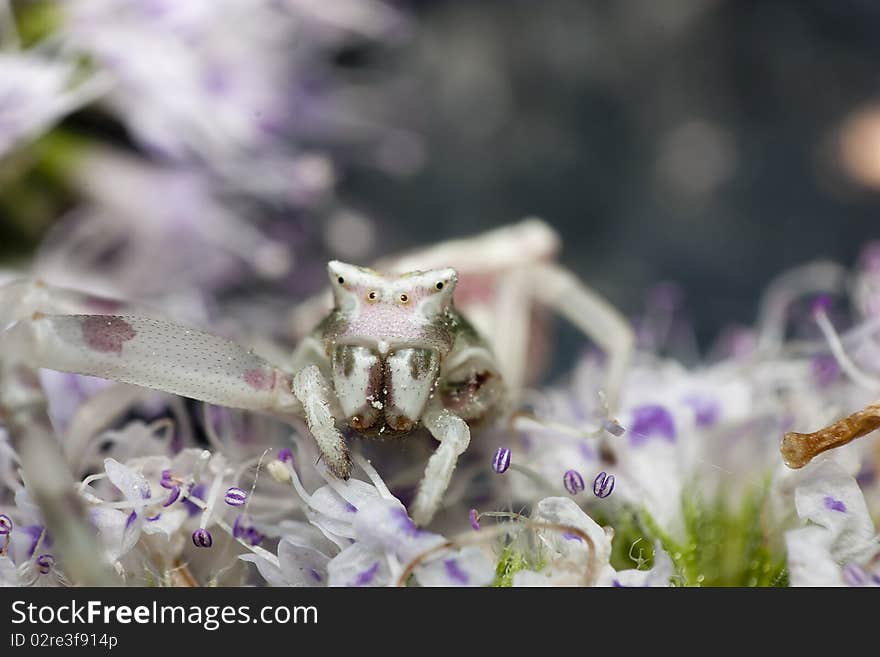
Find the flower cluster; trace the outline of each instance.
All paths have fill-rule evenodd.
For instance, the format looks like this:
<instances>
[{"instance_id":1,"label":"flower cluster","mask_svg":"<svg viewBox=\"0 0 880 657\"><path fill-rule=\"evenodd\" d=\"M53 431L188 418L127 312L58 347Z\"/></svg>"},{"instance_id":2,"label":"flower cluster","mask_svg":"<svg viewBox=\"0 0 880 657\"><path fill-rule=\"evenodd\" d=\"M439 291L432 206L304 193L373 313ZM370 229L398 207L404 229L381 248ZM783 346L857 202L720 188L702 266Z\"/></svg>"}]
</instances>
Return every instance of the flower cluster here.
<instances>
[{"instance_id":1,"label":"flower cluster","mask_svg":"<svg viewBox=\"0 0 880 657\"><path fill-rule=\"evenodd\" d=\"M691 368L653 347L639 350L627 375L617 416L611 416L596 382L602 381L603 362L592 354L584 355L565 384L529 392L530 409L508 429L488 428L463 457L438 519L428 528L417 527L406 512L420 469L401 467L399 452L364 441L355 452L356 476L345 482L328 473L307 431L246 413L204 404L199 418L177 398L74 375L46 372L4 390L4 399L24 394L28 384L44 397L68 467L82 479L76 489L88 524L100 543L99 559L129 584L267 584L296 586L575 585L633 586L723 584L878 585L880 545L872 516L879 504L874 438L825 453L798 471L786 467L778 450L785 431L814 429L870 401L875 372L869 359L877 317L864 311L867 270L857 270L858 292L849 329L839 334L829 318L827 300L812 314L820 325L806 343L773 345L768 335L785 333L772 323L757 327L749 351L735 350ZM20 443L10 441L9 428L1 430L0 468L5 502L0 510L0 570L8 583L19 585L67 584L78 577L18 473ZM113 423L123 412L147 417L151 411L162 418Z\"/></svg>"},{"instance_id":2,"label":"flower cluster","mask_svg":"<svg viewBox=\"0 0 880 657\"><path fill-rule=\"evenodd\" d=\"M229 316L223 308L228 290L249 284L279 297L315 290L322 260L314 255L365 255L372 246L372 220L344 206L334 191L341 172L353 160L394 173L400 170L395 143L417 143L416 138L388 126L369 89L333 61L345 48L393 48L409 35L408 18L381 0L335 2L330 10L319 3L233 0L187 2L108 0L0 4L0 85L0 171L4 176L3 205L11 208L13 224L54 223L26 274L116 298L139 299L177 318L192 321ZM28 187L34 177L53 180L55 186L42 192L48 216L17 215L16 189ZM111 126L110 133L124 133L125 139L103 139L89 131L70 129L63 119L77 113ZM272 334L289 327L255 309L252 324ZM355 230L364 251L352 254L341 235ZM318 214L325 218L326 231L317 226ZM0 279L23 274L0 272ZM195 266L193 252L202 254Z\"/></svg>"}]
</instances>

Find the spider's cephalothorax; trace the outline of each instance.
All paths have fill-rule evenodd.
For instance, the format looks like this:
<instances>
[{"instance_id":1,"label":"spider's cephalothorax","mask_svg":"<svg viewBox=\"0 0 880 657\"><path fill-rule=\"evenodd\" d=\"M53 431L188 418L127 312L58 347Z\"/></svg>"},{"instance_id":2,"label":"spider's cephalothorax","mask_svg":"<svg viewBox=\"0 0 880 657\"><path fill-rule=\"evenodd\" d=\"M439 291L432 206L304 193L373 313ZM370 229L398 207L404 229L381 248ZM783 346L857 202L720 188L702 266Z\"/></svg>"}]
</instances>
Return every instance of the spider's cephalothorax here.
<instances>
[{"instance_id":1,"label":"spider's cephalothorax","mask_svg":"<svg viewBox=\"0 0 880 657\"><path fill-rule=\"evenodd\" d=\"M392 434L409 432L418 421L436 386L442 361L453 346L456 314L452 307L452 294L456 281L456 273L450 269L413 273L397 277L386 277L374 271L333 261L328 266L334 297L334 308L319 328L320 337L331 365L333 387L347 423L360 432Z\"/></svg>"},{"instance_id":2,"label":"spider's cephalothorax","mask_svg":"<svg viewBox=\"0 0 880 657\"><path fill-rule=\"evenodd\" d=\"M371 270L333 261L328 266L335 306L316 330L330 364L332 384L346 423L359 432L371 435L392 436L409 432L420 420L429 403L439 395L438 403L455 402L470 392L465 419L476 419L490 410L500 396L500 378L491 363L491 354L467 322L453 307L453 295L458 275L451 268L389 276ZM452 352L460 353L466 348L464 363L457 368L458 379L444 380L449 371L444 365Z\"/></svg>"}]
</instances>

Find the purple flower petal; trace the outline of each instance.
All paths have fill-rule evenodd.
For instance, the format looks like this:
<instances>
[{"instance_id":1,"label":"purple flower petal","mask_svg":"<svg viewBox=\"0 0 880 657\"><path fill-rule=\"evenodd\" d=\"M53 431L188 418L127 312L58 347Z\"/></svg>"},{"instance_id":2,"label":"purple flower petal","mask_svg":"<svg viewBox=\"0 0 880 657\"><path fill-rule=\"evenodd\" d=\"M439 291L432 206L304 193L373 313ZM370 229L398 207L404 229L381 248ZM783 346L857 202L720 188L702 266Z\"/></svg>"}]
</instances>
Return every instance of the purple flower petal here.
<instances>
[{"instance_id":1,"label":"purple flower petal","mask_svg":"<svg viewBox=\"0 0 880 657\"><path fill-rule=\"evenodd\" d=\"M834 511L846 513L847 509L845 505L842 501L836 499L830 496L825 496L823 501L826 508Z\"/></svg>"},{"instance_id":2,"label":"purple flower petal","mask_svg":"<svg viewBox=\"0 0 880 657\"><path fill-rule=\"evenodd\" d=\"M468 574L462 571L455 559L449 559L444 561L444 565L446 572L450 579L462 585L467 585L469 581Z\"/></svg>"},{"instance_id":3,"label":"purple flower petal","mask_svg":"<svg viewBox=\"0 0 880 657\"><path fill-rule=\"evenodd\" d=\"M840 375L840 368L836 359L831 354L823 354L815 356L812 362L812 374L817 384L821 387L825 387L837 380Z\"/></svg>"},{"instance_id":4,"label":"purple flower petal","mask_svg":"<svg viewBox=\"0 0 880 657\"><path fill-rule=\"evenodd\" d=\"M406 536L413 537L417 537L425 533L425 532L417 527L409 517L406 511L401 508L394 508L390 510L391 517L395 519L399 528Z\"/></svg>"},{"instance_id":5,"label":"purple flower petal","mask_svg":"<svg viewBox=\"0 0 880 657\"><path fill-rule=\"evenodd\" d=\"M202 483L191 488L187 498L181 502L187 509L189 516L195 516L202 512L201 508L190 500L191 497L204 501L204 498L206 490L206 486Z\"/></svg>"},{"instance_id":6,"label":"purple flower petal","mask_svg":"<svg viewBox=\"0 0 880 657\"><path fill-rule=\"evenodd\" d=\"M360 573L353 584L353 586L365 586L372 582L379 568L380 562L376 561L366 570Z\"/></svg>"},{"instance_id":7,"label":"purple flower petal","mask_svg":"<svg viewBox=\"0 0 880 657\"><path fill-rule=\"evenodd\" d=\"M670 442L674 442L676 438L676 432L674 419L671 413L662 405L644 405L633 409L633 421L629 430L630 444L636 446L644 444L650 437L658 436Z\"/></svg>"},{"instance_id":8,"label":"purple flower petal","mask_svg":"<svg viewBox=\"0 0 880 657\"><path fill-rule=\"evenodd\" d=\"M469 514L469 520L472 528L476 531L480 530L480 526L479 523L476 509L470 509Z\"/></svg>"},{"instance_id":9,"label":"purple flower petal","mask_svg":"<svg viewBox=\"0 0 880 657\"><path fill-rule=\"evenodd\" d=\"M702 395L695 394L690 395L683 399L683 402L694 410L696 424L700 427L710 427L717 423L720 416L721 410L719 402L714 398Z\"/></svg>"}]
</instances>

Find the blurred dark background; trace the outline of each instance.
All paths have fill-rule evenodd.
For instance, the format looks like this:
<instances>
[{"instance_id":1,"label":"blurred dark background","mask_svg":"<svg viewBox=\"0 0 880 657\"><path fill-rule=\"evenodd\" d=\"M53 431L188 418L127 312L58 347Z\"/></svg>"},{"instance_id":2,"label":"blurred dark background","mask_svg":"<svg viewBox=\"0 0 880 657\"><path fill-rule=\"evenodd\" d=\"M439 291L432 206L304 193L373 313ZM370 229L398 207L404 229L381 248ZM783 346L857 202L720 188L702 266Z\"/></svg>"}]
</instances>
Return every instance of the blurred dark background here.
<instances>
[{"instance_id":1,"label":"blurred dark background","mask_svg":"<svg viewBox=\"0 0 880 657\"><path fill-rule=\"evenodd\" d=\"M865 242L880 237L880 3L873 0L479 0L400 0L394 4L414 15L412 37L392 44L363 42L339 48L332 65L347 76L375 86L376 111L389 126L403 130L369 161L326 147L340 164L336 198L373 221L372 242L356 255L364 261L402 248L470 233L536 215L555 225L565 241L561 260L630 315L640 312L649 288L662 281L678 281L704 347L728 324L753 322L759 295L773 276L792 265L823 257L851 266ZM0 203L0 256L13 257L36 246L50 223L31 220L4 222ZM131 142L120 122L88 109L65 120L65 125L123 145ZM35 203L56 203L39 216L60 216L67 199L40 193L41 178L19 181ZM319 242L327 213L320 207L311 210L309 235Z\"/></svg>"},{"instance_id":2,"label":"blurred dark background","mask_svg":"<svg viewBox=\"0 0 880 657\"><path fill-rule=\"evenodd\" d=\"M385 221L378 238L393 248L471 232L534 214L555 225L564 238L563 261L630 313L640 310L646 289L662 279L679 281L703 344L730 322L752 322L758 297L772 276L793 265L824 256L851 265L865 241L880 237L877 148L864 155L859 144L877 145L880 62L880 3L864 0L679 0L653 1L519 0L412 2L420 27L418 37L394 56L392 65L406 74L412 87L401 116L425 137L426 166L404 182L361 170L344 180L343 190ZM854 155L840 145L855 141Z\"/></svg>"}]
</instances>

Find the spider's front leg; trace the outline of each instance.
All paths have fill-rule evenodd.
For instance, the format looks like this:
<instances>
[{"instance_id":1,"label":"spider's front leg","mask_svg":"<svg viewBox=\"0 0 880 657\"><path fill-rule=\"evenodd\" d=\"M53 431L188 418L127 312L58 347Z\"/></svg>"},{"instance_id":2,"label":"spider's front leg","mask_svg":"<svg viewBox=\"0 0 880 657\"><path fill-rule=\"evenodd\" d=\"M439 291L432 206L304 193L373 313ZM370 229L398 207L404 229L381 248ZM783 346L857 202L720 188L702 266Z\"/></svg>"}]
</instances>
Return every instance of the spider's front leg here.
<instances>
[{"instance_id":1,"label":"spider's front leg","mask_svg":"<svg viewBox=\"0 0 880 657\"><path fill-rule=\"evenodd\" d=\"M310 363L321 362L321 350L311 337L305 339L294 355L294 377L242 346L230 340L159 318L128 315L60 314L33 312L27 317L23 310L43 308L61 311L104 301L76 292L26 282L2 288L0 298L14 299L17 303L7 318L19 320L0 334L0 358L39 367L101 377L228 407L264 412L288 421L294 418L305 418L330 468L338 476L348 479L351 469L350 456L341 434L335 429L331 408L334 399L318 366Z\"/></svg>"},{"instance_id":2,"label":"spider's front leg","mask_svg":"<svg viewBox=\"0 0 880 657\"><path fill-rule=\"evenodd\" d=\"M35 313L29 318L20 320L0 334L0 357L17 360L30 366L90 375L163 391L219 405L265 412L286 419L302 416L302 408L293 393L291 376L242 346L224 338L164 320L126 315L55 315Z\"/></svg>"}]
</instances>

